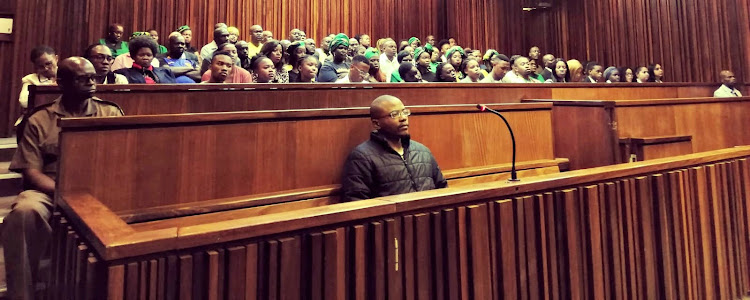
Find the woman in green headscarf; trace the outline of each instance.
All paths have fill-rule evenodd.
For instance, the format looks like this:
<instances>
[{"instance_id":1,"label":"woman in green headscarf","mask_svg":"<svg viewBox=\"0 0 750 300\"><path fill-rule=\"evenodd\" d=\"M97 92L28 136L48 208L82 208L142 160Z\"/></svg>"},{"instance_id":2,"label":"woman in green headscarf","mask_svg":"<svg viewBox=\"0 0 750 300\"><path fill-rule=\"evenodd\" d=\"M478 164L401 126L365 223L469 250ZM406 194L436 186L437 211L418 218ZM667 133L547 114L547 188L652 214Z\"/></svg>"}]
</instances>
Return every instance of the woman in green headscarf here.
<instances>
[{"instance_id":1,"label":"woman in green headscarf","mask_svg":"<svg viewBox=\"0 0 750 300\"><path fill-rule=\"evenodd\" d=\"M431 54L430 70L431 72L436 73L436 69L437 67L442 61L440 57L440 52L434 47L430 44L426 44L424 48L426 53L427 52Z\"/></svg>"},{"instance_id":2,"label":"woman in green headscarf","mask_svg":"<svg viewBox=\"0 0 750 300\"><path fill-rule=\"evenodd\" d=\"M461 65L464 59L468 58L467 57L463 49L459 46L455 46L451 48L446 52L446 57L449 63L453 66L455 70L461 70ZM464 74L459 71L456 76L458 80L464 79Z\"/></svg>"},{"instance_id":3,"label":"woman in green headscarf","mask_svg":"<svg viewBox=\"0 0 750 300\"><path fill-rule=\"evenodd\" d=\"M408 41L409 46L413 47L411 48L414 49L415 49L421 46L421 41L416 37L411 37Z\"/></svg>"},{"instance_id":4,"label":"woman in green headscarf","mask_svg":"<svg viewBox=\"0 0 750 300\"><path fill-rule=\"evenodd\" d=\"M425 50L425 48L419 47L415 51L414 60L415 58L415 64L420 73L422 78L424 81L433 82L437 81L436 74L430 70L431 60L431 53Z\"/></svg>"},{"instance_id":5,"label":"woman in green headscarf","mask_svg":"<svg viewBox=\"0 0 750 300\"><path fill-rule=\"evenodd\" d=\"M378 50L374 48L368 48L364 55L368 60L370 64L369 72L370 76L369 78L371 82L387 82L386 75L380 70L380 66L379 62L380 54Z\"/></svg>"}]
</instances>

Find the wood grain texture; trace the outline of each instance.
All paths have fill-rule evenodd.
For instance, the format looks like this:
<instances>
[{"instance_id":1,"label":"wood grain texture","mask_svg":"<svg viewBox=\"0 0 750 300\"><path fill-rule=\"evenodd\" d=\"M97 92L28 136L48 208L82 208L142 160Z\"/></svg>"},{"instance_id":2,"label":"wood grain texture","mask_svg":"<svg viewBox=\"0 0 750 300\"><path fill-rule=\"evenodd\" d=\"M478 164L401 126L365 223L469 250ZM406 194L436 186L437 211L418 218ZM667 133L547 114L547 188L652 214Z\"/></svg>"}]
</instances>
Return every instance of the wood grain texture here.
<instances>
[{"instance_id":1,"label":"wood grain texture","mask_svg":"<svg viewBox=\"0 0 750 300\"><path fill-rule=\"evenodd\" d=\"M236 221L256 235L236 235L226 227L234 221L203 221L199 224L183 224L182 238L191 239L190 231L200 227L211 227L202 233L212 241L200 245L172 243L160 252L104 257L98 268L86 269L104 273L101 283L108 287L108 299L147 298L140 292L166 283L159 278L180 277L180 288L190 290L192 298L326 298L341 299L360 293L354 288L364 288L364 295L378 296L386 291L396 299L415 299L435 292L437 285L443 285L446 299L478 298L491 299L573 298L578 299L655 299L677 297L683 299L740 298L744 293L747 260L742 257L747 251L746 201L750 180L749 147L740 148L531 178L515 184L491 183L342 204L331 205L325 210L300 210ZM364 216L352 212L346 220L309 221L308 214L332 215L333 207L360 204L366 208L373 201L419 201L428 199L431 205ZM77 266L81 260L81 242L89 243L87 235L76 236L80 225L55 222L55 230L66 230L68 236L52 261ZM244 266L245 282L259 282L259 294L232 287L238 283L226 284L228 276L241 274ZM163 258L176 261L175 254L180 257L180 268L152 268L153 263ZM77 287L89 287L89 280L74 276L63 283ZM367 270L365 285L350 278L355 270ZM285 221L290 213L307 226L301 229ZM64 205L60 221L77 212ZM260 225L265 219L276 231L265 231ZM52 299L64 298L63 294L51 294ZM58 281L68 274L56 274Z\"/></svg>"}]
</instances>

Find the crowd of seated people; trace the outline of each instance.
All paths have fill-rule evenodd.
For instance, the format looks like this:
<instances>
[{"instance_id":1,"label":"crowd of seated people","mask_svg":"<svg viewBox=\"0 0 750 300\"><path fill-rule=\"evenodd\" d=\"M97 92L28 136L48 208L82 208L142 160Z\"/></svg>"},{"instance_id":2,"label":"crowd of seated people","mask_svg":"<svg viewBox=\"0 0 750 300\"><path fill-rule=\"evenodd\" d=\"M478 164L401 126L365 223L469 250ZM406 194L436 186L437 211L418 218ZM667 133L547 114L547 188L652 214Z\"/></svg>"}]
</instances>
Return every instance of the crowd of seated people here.
<instances>
[{"instance_id":1,"label":"crowd of seated people","mask_svg":"<svg viewBox=\"0 0 750 300\"><path fill-rule=\"evenodd\" d=\"M506 56L493 49L485 51L462 47L452 38L437 41L433 35L427 36L424 43L417 37L399 41L389 38L378 39L374 45L369 35L359 34L351 38L342 33L329 35L323 38L320 47L300 29L293 29L286 40L275 40L271 31L264 31L260 25L250 26L250 40L242 40L240 31L223 23L214 25L213 40L199 49L192 44L192 32L189 26L181 26L167 36L166 45L159 45L159 33L153 29L131 33L129 41L123 41L125 30L119 23L108 26L108 35L84 50L83 56L95 65L98 84L221 83L304 83L327 82L333 83L422 82L505 83L625 83L664 82L664 69L659 63L634 67L605 66L595 61L583 62L575 59L566 60L550 54L543 55L538 46L531 47L527 56L519 55ZM30 52L36 71L22 79L23 85L19 101L26 110L29 85L48 85L56 83L56 65L58 58L53 48L41 45ZM722 82L727 81L731 70L721 72ZM734 91L734 85L724 85L725 91ZM726 94L734 96L738 91ZM353 70L360 74L350 74Z\"/></svg>"}]
</instances>

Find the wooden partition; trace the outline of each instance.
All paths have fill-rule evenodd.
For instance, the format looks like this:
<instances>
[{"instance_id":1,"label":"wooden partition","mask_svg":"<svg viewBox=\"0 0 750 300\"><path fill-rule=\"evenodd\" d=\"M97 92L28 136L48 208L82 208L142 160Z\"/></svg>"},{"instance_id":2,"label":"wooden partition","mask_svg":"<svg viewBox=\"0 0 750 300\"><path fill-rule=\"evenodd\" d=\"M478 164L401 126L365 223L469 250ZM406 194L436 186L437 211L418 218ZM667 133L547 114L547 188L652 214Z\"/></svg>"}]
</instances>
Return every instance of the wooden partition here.
<instances>
[{"instance_id":1,"label":"wooden partition","mask_svg":"<svg viewBox=\"0 0 750 300\"><path fill-rule=\"evenodd\" d=\"M49 296L53 299L386 299L738 299L750 290L748 257L749 247L750 146L698 154L527 178L518 183L496 182L459 187L259 215L259 209L236 210L127 225L116 213L90 194L64 192L57 197L62 211L54 218L53 276Z\"/></svg>"},{"instance_id":2,"label":"wooden partition","mask_svg":"<svg viewBox=\"0 0 750 300\"><path fill-rule=\"evenodd\" d=\"M555 133L555 155L569 158L571 169L577 169L608 165L624 162L619 152L619 138L656 138L690 136L693 153L750 144L750 131L746 130L750 125L750 97L739 98L692 98L637 100L616 100L612 101L598 100L523 100L528 103L553 102L553 129Z\"/></svg>"},{"instance_id":3,"label":"wooden partition","mask_svg":"<svg viewBox=\"0 0 750 300\"><path fill-rule=\"evenodd\" d=\"M367 107L378 95L389 94L396 96L409 105L465 104L488 103L517 103L524 99L595 99L599 100L630 99L643 99L711 96L718 85L693 83L645 84L498 84L434 83L404 84L213 84L177 85L99 85L97 94L100 98L118 103L127 115L138 115L259 110L358 107ZM29 107L49 102L60 95L56 86L35 86L30 90Z\"/></svg>"},{"instance_id":4,"label":"wooden partition","mask_svg":"<svg viewBox=\"0 0 750 300\"><path fill-rule=\"evenodd\" d=\"M124 214L148 208L174 209L188 210L204 201L237 197L262 197L261 205L273 201L289 201L302 195L330 196L341 179L342 168L348 154L355 146L367 140L372 127L368 108L335 109L190 114L182 115L130 116L112 118L86 118L61 121L61 153L58 192L86 191L98 199L114 212ZM512 156L510 136L504 123L496 115L478 111L473 105L448 105L444 106L409 106L414 114L409 119L412 137L430 148L442 169L454 179L465 184L473 182L475 176L506 172ZM520 165L528 169L558 170L558 164L565 160L554 160L551 121L551 103L533 104L507 104L489 105L503 112L514 128L519 149L517 159Z\"/></svg>"}]
</instances>

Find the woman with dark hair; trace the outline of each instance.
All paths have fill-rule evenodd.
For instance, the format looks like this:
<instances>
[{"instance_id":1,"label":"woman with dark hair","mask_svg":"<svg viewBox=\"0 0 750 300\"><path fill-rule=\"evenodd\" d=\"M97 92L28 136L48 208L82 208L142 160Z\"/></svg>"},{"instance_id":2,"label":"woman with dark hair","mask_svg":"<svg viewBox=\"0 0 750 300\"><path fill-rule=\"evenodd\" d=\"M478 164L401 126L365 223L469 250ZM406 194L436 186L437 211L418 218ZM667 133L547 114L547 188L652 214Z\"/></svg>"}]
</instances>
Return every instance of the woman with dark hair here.
<instances>
[{"instance_id":1,"label":"woman with dark hair","mask_svg":"<svg viewBox=\"0 0 750 300\"><path fill-rule=\"evenodd\" d=\"M299 58L297 64L296 62L297 67L296 67L298 75L293 82L290 75L290 82L310 83L314 83L317 75L318 67L318 61L316 57L312 55L306 55Z\"/></svg>"},{"instance_id":2,"label":"woman with dark hair","mask_svg":"<svg viewBox=\"0 0 750 300\"><path fill-rule=\"evenodd\" d=\"M273 64L275 69L275 73L271 80L272 83L289 83L289 76L288 72L284 68L283 53L283 46L279 41L273 40L264 44L261 49L260 54L266 58L271 60Z\"/></svg>"},{"instance_id":3,"label":"woman with dark hair","mask_svg":"<svg viewBox=\"0 0 750 300\"><path fill-rule=\"evenodd\" d=\"M661 65L657 63L657 64L648 65L649 81L650 82L662 83L664 71Z\"/></svg>"},{"instance_id":4,"label":"woman with dark hair","mask_svg":"<svg viewBox=\"0 0 750 300\"><path fill-rule=\"evenodd\" d=\"M461 47L455 46L457 47L453 47L446 52L446 57L448 62L453 66L454 70L460 70L461 65L463 61L467 58L464 51ZM460 72L457 72L458 80L463 79L464 75Z\"/></svg>"},{"instance_id":5,"label":"woman with dark hair","mask_svg":"<svg viewBox=\"0 0 750 300\"><path fill-rule=\"evenodd\" d=\"M399 67L404 62L406 62L413 63L414 59L411 53L407 51L402 51L398 53L397 58L398 64L399 62ZM400 75L400 74L397 70L393 72L392 71L390 82L403 82L403 80Z\"/></svg>"},{"instance_id":6,"label":"woman with dark hair","mask_svg":"<svg viewBox=\"0 0 750 300\"><path fill-rule=\"evenodd\" d=\"M480 72L479 63L472 58L468 58L462 62L461 67L461 72L466 76L459 82L468 83L473 83L480 82L480 76L482 75Z\"/></svg>"},{"instance_id":7,"label":"woman with dark hair","mask_svg":"<svg viewBox=\"0 0 750 300\"><path fill-rule=\"evenodd\" d=\"M431 60L431 53L419 46L415 51L415 56L416 66L421 75L423 80L429 82L435 82L437 79L436 74L430 70Z\"/></svg>"},{"instance_id":8,"label":"woman with dark hair","mask_svg":"<svg viewBox=\"0 0 750 300\"><path fill-rule=\"evenodd\" d=\"M628 67L622 67L620 68L619 69L621 82L623 82L632 83L634 79L634 73L632 68Z\"/></svg>"},{"instance_id":9,"label":"woman with dark hair","mask_svg":"<svg viewBox=\"0 0 750 300\"><path fill-rule=\"evenodd\" d=\"M637 68L636 69L636 74L635 72L636 82L638 83L642 83L649 82L650 78L650 73L649 75L648 67L642 66Z\"/></svg>"},{"instance_id":10,"label":"woman with dark hair","mask_svg":"<svg viewBox=\"0 0 750 300\"><path fill-rule=\"evenodd\" d=\"M551 78L545 81L545 83L565 83L570 82L570 74L568 70L568 66L565 60L561 59L556 59L555 64L554 62L554 67Z\"/></svg>"},{"instance_id":11,"label":"woman with dark hair","mask_svg":"<svg viewBox=\"0 0 750 300\"><path fill-rule=\"evenodd\" d=\"M447 62L443 62L438 65L436 69L437 78L437 82L450 82L454 83L457 82L456 76L456 71L452 64Z\"/></svg>"},{"instance_id":12,"label":"woman with dark hair","mask_svg":"<svg viewBox=\"0 0 750 300\"><path fill-rule=\"evenodd\" d=\"M28 98L29 94L28 85L55 85L57 82L57 70L58 56L53 48L43 45L34 48L31 52L30 59L34 66L34 73L28 74L22 78L22 89L19 97L19 101L22 108L26 109L28 105Z\"/></svg>"},{"instance_id":13,"label":"woman with dark hair","mask_svg":"<svg viewBox=\"0 0 750 300\"><path fill-rule=\"evenodd\" d=\"M262 54L259 54L251 59L250 66L254 83L273 83L278 69L275 65L272 59L269 58Z\"/></svg>"},{"instance_id":14,"label":"woman with dark hair","mask_svg":"<svg viewBox=\"0 0 750 300\"><path fill-rule=\"evenodd\" d=\"M286 52L289 58L289 64L285 66L285 70L288 70L289 78L289 82L296 82L299 75L298 66L297 64L300 58L306 55L306 50L305 43L301 41L294 42L288 47Z\"/></svg>"},{"instance_id":15,"label":"woman with dark hair","mask_svg":"<svg viewBox=\"0 0 750 300\"><path fill-rule=\"evenodd\" d=\"M379 58L380 56L378 51L374 48L370 48L366 50L364 55L368 60L370 64L369 74L370 74L369 78L371 82L387 82L387 78L380 68Z\"/></svg>"},{"instance_id":16,"label":"woman with dark hair","mask_svg":"<svg viewBox=\"0 0 750 300\"><path fill-rule=\"evenodd\" d=\"M158 47L155 41L150 36L140 36L130 40L128 45L130 56L135 60L131 68L117 70L116 73L123 75L127 78L129 83L153 84L162 83L176 83L175 78L171 70L152 66L151 63L156 53L158 53Z\"/></svg>"}]
</instances>

